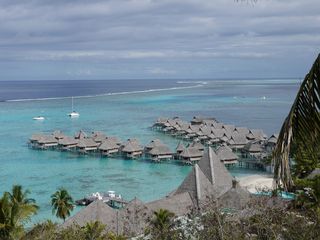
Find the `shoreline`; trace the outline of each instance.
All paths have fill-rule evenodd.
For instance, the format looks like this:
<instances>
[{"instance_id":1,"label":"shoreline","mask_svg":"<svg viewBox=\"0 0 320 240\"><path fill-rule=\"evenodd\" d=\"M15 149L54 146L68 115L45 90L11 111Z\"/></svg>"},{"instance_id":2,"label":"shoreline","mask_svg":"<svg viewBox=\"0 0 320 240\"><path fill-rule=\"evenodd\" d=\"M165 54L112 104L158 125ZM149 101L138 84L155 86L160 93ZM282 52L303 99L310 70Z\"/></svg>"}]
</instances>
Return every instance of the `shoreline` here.
<instances>
[{"instance_id":1,"label":"shoreline","mask_svg":"<svg viewBox=\"0 0 320 240\"><path fill-rule=\"evenodd\" d=\"M240 177L239 179L240 183L240 186L245 188L251 193L257 193L261 188L261 190L265 190L267 189L272 190L273 182L273 175L271 174L255 174L253 175L244 177Z\"/></svg>"}]
</instances>

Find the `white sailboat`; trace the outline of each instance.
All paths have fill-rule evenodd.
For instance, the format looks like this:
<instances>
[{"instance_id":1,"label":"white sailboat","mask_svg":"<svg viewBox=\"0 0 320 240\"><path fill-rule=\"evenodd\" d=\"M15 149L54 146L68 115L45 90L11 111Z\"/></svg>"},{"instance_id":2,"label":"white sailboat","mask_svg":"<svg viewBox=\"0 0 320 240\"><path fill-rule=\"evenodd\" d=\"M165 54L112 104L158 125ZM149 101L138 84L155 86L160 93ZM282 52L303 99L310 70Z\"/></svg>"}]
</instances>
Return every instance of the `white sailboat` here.
<instances>
[{"instance_id":1,"label":"white sailboat","mask_svg":"<svg viewBox=\"0 0 320 240\"><path fill-rule=\"evenodd\" d=\"M72 112L67 115L72 118L76 118L80 116L80 114L78 112L74 111L73 100L73 96L72 99Z\"/></svg>"}]
</instances>

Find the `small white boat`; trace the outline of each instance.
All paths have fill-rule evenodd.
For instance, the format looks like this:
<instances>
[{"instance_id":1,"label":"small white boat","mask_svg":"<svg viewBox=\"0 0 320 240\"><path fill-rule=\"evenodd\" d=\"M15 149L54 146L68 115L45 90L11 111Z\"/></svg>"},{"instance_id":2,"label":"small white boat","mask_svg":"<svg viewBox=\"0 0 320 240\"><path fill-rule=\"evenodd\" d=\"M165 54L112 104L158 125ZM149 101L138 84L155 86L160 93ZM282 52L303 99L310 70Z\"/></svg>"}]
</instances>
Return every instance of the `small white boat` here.
<instances>
[{"instance_id":1,"label":"small white boat","mask_svg":"<svg viewBox=\"0 0 320 240\"><path fill-rule=\"evenodd\" d=\"M33 120L39 120L40 121L45 120L45 117L41 116L36 116L38 117L33 117Z\"/></svg>"},{"instance_id":2,"label":"small white boat","mask_svg":"<svg viewBox=\"0 0 320 240\"><path fill-rule=\"evenodd\" d=\"M67 115L71 118L78 118L80 115L78 112L74 111L73 104L73 96L72 99L72 112Z\"/></svg>"}]
</instances>

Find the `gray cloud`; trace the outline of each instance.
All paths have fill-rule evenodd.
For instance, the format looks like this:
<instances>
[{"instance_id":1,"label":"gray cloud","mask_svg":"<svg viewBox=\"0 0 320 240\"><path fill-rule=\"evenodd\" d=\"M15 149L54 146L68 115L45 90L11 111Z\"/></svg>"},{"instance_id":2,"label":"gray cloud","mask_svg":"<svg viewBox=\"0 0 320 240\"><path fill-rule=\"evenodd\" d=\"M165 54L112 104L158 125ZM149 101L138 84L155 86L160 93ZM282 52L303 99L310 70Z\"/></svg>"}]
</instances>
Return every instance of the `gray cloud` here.
<instances>
[{"instance_id":1,"label":"gray cloud","mask_svg":"<svg viewBox=\"0 0 320 240\"><path fill-rule=\"evenodd\" d=\"M1 79L17 79L22 77L12 70L15 65L23 69L28 68L28 78L69 78L71 72L83 73L93 78L130 78L132 74L138 77L151 77L155 75L173 75L178 78L189 77L219 77L226 74L222 69L227 69L230 76L259 76L263 73L269 76L286 76L303 75L319 51L320 35L319 29L320 15L318 11L320 4L319 0L293 0L289 1L279 0L259 0L256 4L238 3L232 0L183 0L106 0L76 1L58 0L54 1L44 0L23 1L1 0L0 5L0 69L3 73ZM279 69L273 65L280 62L289 66L294 64L292 72L287 68ZM103 71L102 65L125 66L111 71ZM185 68L198 68L190 74ZM247 67L254 62L256 69ZM39 64L46 70L46 74L39 68ZM173 62L177 69L172 69ZM301 62L292 60L300 58ZM83 72L83 65L87 70ZM272 74L267 74L272 70Z\"/></svg>"}]
</instances>

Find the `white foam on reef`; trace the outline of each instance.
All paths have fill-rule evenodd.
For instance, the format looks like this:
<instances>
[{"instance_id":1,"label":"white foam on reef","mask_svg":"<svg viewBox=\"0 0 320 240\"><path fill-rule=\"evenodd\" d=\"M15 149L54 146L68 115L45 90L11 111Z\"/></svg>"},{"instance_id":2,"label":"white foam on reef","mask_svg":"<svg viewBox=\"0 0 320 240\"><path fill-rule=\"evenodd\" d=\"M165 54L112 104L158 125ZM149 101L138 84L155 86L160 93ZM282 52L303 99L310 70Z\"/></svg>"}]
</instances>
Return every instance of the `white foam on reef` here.
<instances>
[{"instance_id":1,"label":"white foam on reef","mask_svg":"<svg viewBox=\"0 0 320 240\"><path fill-rule=\"evenodd\" d=\"M131 94L135 94L153 92L169 91L176 90L188 89L201 87L207 83L204 82L185 82L188 83L199 83L196 85L180 87L165 88L155 89L140 90L134 91L117 92L111 93L105 93L93 95L73 96L61 97L40 98L26 99L19 99L5 100L5 102L16 102L35 101L42 101L55 100L70 99L73 97L74 99L77 98L90 98L106 96L126 95Z\"/></svg>"}]
</instances>

